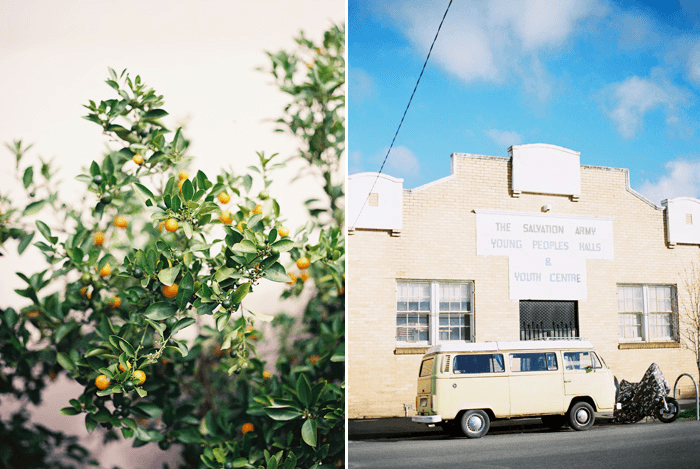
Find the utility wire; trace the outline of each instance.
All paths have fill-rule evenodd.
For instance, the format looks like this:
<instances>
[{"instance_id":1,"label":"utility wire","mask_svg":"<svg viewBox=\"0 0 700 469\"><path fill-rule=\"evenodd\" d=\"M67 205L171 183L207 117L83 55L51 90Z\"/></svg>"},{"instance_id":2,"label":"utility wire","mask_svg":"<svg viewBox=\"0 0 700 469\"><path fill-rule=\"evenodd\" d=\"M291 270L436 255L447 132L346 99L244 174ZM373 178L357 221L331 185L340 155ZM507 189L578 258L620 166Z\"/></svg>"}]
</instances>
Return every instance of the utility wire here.
<instances>
[{"instance_id":1,"label":"utility wire","mask_svg":"<svg viewBox=\"0 0 700 469\"><path fill-rule=\"evenodd\" d=\"M422 68L407 105L397 129L378 173L374 181L352 226L354 228L368 202L370 196L375 187L379 177L382 173L384 167L395 142L417 89L426 67L432 51L453 0L450 0L438 28L435 36L432 42Z\"/></svg>"}]
</instances>

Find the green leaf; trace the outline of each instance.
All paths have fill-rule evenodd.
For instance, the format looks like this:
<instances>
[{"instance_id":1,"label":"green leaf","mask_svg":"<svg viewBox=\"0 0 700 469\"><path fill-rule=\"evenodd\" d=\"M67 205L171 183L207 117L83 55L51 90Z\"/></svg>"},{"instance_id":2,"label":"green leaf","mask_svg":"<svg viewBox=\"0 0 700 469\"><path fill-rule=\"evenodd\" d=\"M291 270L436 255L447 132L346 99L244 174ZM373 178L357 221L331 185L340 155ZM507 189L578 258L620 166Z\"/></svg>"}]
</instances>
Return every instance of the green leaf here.
<instances>
[{"instance_id":1,"label":"green leaf","mask_svg":"<svg viewBox=\"0 0 700 469\"><path fill-rule=\"evenodd\" d=\"M216 273L214 276L214 280L218 282L222 282L223 280L227 279L234 273L235 269L228 267L221 267Z\"/></svg>"},{"instance_id":2,"label":"green leaf","mask_svg":"<svg viewBox=\"0 0 700 469\"><path fill-rule=\"evenodd\" d=\"M317 441L317 424L315 419L310 418L305 421L302 427L302 438L309 446L316 447Z\"/></svg>"},{"instance_id":3,"label":"green leaf","mask_svg":"<svg viewBox=\"0 0 700 469\"><path fill-rule=\"evenodd\" d=\"M33 167L29 166L25 171L23 175L23 184L25 189L26 189L32 184L33 180Z\"/></svg>"},{"instance_id":4,"label":"green leaf","mask_svg":"<svg viewBox=\"0 0 700 469\"><path fill-rule=\"evenodd\" d=\"M23 237L22 237L18 246L18 254L22 254L28 246L33 238L35 233L34 231L26 233Z\"/></svg>"},{"instance_id":5,"label":"green leaf","mask_svg":"<svg viewBox=\"0 0 700 469\"><path fill-rule=\"evenodd\" d=\"M300 417L303 415L302 412L295 408L290 406L283 406L273 405L265 408L265 411L269 417L275 420L282 421L292 420Z\"/></svg>"},{"instance_id":6,"label":"green leaf","mask_svg":"<svg viewBox=\"0 0 700 469\"><path fill-rule=\"evenodd\" d=\"M216 320L216 322L217 330L222 331L228 323L230 319L231 315L231 313L224 313L219 316Z\"/></svg>"},{"instance_id":7,"label":"green leaf","mask_svg":"<svg viewBox=\"0 0 700 469\"><path fill-rule=\"evenodd\" d=\"M134 431L130 429L126 428L121 428L121 431L125 439L126 438L130 438L134 436Z\"/></svg>"},{"instance_id":8,"label":"green leaf","mask_svg":"<svg viewBox=\"0 0 700 469\"><path fill-rule=\"evenodd\" d=\"M193 318L191 318L187 317L189 318L183 318L178 321L173 327L172 330L171 335L173 335L179 331L188 327L195 323L197 321Z\"/></svg>"},{"instance_id":9,"label":"green leaf","mask_svg":"<svg viewBox=\"0 0 700 469\"><path fill-rule=\"evenodd\" d=\"M134 431L137 427L136 421L133 419L128 417L122 419L121 423L125 426Z\"/></svg>"},{"instance_id":10,"label":"green leaf","mask_svg":"<svg viewBox=\"0 0 700 469\"><path fill-rule=\"evenodd\" d=\"M192 226L189 222L185 221L184 220L181 224L182 227L186 237L189 239L191 239L193 235L193 230Z\"/></svg>"},{"instance_id":11,"label":"green leaf","mask_svg":"<svg viewBox=\"0 0 700 469\"><path fill-rule=\"evenodd\" d=\"M255 244L248 240L244 240L239 243L234 244L231 248L233 252L242 253L257 253L257 248Z\"/></svg>"},{"instance_id":12,"label":"green leaf","mask_svg":"<svg viewBox=\"0 0 700 469\"><path fill-rule=\"evenodd\" d=\"M75 322L62 323L56 330L55 329L54 338L57 344L60 343L67 334L76 328L80 326L80 324Z\"/></svg>"},{"instance_id":13,"label":"green leaf","mask_svg":"<svg viewBox=\"0 0 700 469\"><path fill-rule=\"evenodd\" d=\"M310 383L304 374L301 374L298 379L296 385L296 390L300 401L308 408L312 400L311 389Z\"/></svg>"},{"instance_id":14,"label":"green leaf","mask_svg":"<svg viewBox=\"0 0 700 469\"><path fill-rule=\"evenodd\" d=\"M146 397L147 395L147 391L139 387L138 387L135 389L137 393L140 397Z\"/></svg>"},{"instance_id":15,"label":"green leaf","mask_svg":"<svg viewBox=\"0 0 700 469\"><path fill-rule=\"evenodd\" d=\"M184 276L178 287L178 292L176 296L176 303L179 309L184 309L187 304L191 299L194 292L194 282L192 274L188 271Z\"/></svg>"},{"instance_id":16,"label":"green leaf","mask_svg":"<svg viewBox=\"0 0 700 469\"><path fill-rule=\"evenodd\" d=\"M144 185L134 181L134 185L135 191L138 195L142 197L144 201L149 199L153 200L155 198L153 193L145 186Z\"/></svg>"},{"instance_id":17,"label":"green leaf","mask_svg":"<svg viewBox=\"0 0 700 469\"><path fill-rule=\"evenodd\" d=\"M57 361L62 367L68 371L73 371L76 369L75 365L71 359L67 354L62 352L58 352L57 355Z\"/></svg>"},{"instance_id":18,"label":"green leaf","mask_svg":"<svg viewBox=\"0 0 700 469\"><path fill-rule=\"evenodd\" d=\"M214 456L218 462L222 464L226 462L226 458L225 453L222 449L217 447L212 450Z\"/></svg>"},{"instance_id":19,"label":"green leaf","mask_svg":"<svg viewBox=\"0 0 700 469\"><path fill-rule=\"evenodd\" d=\"M200 433L194 428L190 427L178 431L176 435L176 439L181 442L187 444L196 444L200 442L201 438Z\"/></svg>"},{"instance_id":20,"label":"green leaf","mask_svg":"<svg viewBox=\"0 0 700 469\"><path fill-rule=\"evenodd\" d=\"M169 115L165 110L161 109L151 109L143 114L143 119L156 119Z\"/></svg>"},{"instance_id":21,"label":"green leaf","mask_svg":"<svg viewBox=\"0 0 700 469\"><path fill-rule=\"evenodd\" d=\"M246 282L237 288L233 294L231 295L231 299L232 303L236 304L240 304L243 299L247 295L250 290L251 284L250 282Z\"/></svg>"},{"instance_id":22,"label":"green leaf","mask_svg":"<svg viewBox=\"0 0 700 469\"><path fill-rule=\"evenodd\" d=\"M114 172L114 164L110 155L106 155L102 165L102 172L106 175L112 175Z\"/></svg>"},{"instance_id":23,"label":"green leaf","mask_svg":"<svg viewBox=\"0 0 700 469\"><path fill-rule=\"evenodd\" d=\"M114 335L110 335L109 339L112 344L119 347L130 357L134 357L135 353L133 346L129 342L122 338L118 336Z\"/></svg>"},{"instance_id":24,"label":"green leaf","mask_svg":"<svg viewBox=\"0 0 700 469\"><path fill-rule=\"evenodd\" d=\"M187 201L192 200L194 193L194 189L192 183L189 179L187 179L183 182L182 187L182 195L184 199L184 201Z\"/></svg>"},{"instance_id":25,"label":"green leaf","mask_svg":"<svg viewBox=\"0 0 700 469\"><path fill-rule=\"evenodd\" d=\"M88 432L92 432L97 426L98 423L91 414L87 413L85 419L85 425Z\"/></svg>"},{"instance_id":26,"label":"green leaf","mask_svg":"<svg viewBox=\"0 0 700 469\"><path fill-rule=\"evenodd\" d=\"M47 202L45 199L43 199L31 203L23 210L22 214L25 216L33 215L39 212Z\"/></svg>"},{"instance_id":27,"label":"green leaf","mask_svg":"<svg viewBox=\"0 0 700 469\"><path fill-rule=\"evenodd\" d=\"M51 242L52 237L50 228L43 222L39 220L36 220L36 225L38 229L42 235L47 241Z\"/></svg>"},{"instance_id":28,"label":"green leaf","mask_svg":"<svg viewBox=\"0 0 700 469\"><path fill-rule=\"evenodd\" d=\"M65 407L61 409L60 408L60 413L64 415L73 416L78 414L82 412L78 410L77 410L73 407Z\"/></svg>"},{"instance_id":29,"label":"green leaf","mask_svg":"<svg viewBox=\"0 0 700 469\"><path fill-rule=\"evenodd\" d=\"M163 409L156 405L150 403L140 402L133 406L145 413L152 418L157 418L163 413Z\"/></svg>"},{"instance_id":30,"label":"green leaf","mask_svg":"<svg viewBox=\"0 0 700 469\"><path fill-rule=\"evenodd\" d=\"M158 278L163 284L168 286L172 285L175 281L180 271L180 266L176 264L176 266L168 268L161 270L158 274Z\"/></svg>"},{"instance_id":31,"label":"green leaf","mask_svg":"<svg viewBox=\"0 0 700 469\"><path fill-rule=\"evenodd\" d=\"M149 319L145 319L147 323L162 335L163 335L166 328L167 327L163 324L154 322Z\"/></svg>"},{"instance_id":32,"label":"green leaf","mask_svg":"<svg viewBox=\"0 0 700 469\"><path fill-rule=\"evenodd\" d=\"M271 281L277 282L281 282L285 283L290 281L290 278L287 273L283 265L278 262L274 262L264 273L264 277Z\"/></svg>"},{"instance_id":33,"label":"green leaf","mask_svg":"<svg viewBox=\"0 0 700 469\"><path fill-rule=\"evenodd\" d=\"M156 302L158 303L151 304L146 310L144 314L145 317L152 320L162 320L172 316L177 312L177 307L175 304L167 302Z\"/></svg>"},{"instance_id":34,"label":"green leaf","mask_svg":"<svg viewBox=\"0 0 700 469\"><path fill-rule=\"evenodd\" d=\"M290 250L294 247L295 243L291 239L283 238L273 243L271 246L272 249L278 252L286 252Z\"/></svg>"}]
</instances>

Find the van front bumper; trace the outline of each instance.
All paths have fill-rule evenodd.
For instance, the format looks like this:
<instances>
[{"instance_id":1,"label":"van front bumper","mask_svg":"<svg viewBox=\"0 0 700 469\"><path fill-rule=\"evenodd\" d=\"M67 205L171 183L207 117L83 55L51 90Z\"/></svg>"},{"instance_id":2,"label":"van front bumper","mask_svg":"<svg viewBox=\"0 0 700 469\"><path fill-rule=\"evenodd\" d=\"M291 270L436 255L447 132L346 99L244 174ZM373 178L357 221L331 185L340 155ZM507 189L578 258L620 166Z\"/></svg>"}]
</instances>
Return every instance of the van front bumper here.
<instances>
[{"instance_id":1,"label":"van front bumper","mask_svg":"<svg viewBox=\"0 0 700 469\"><path fill-rule=\"evenodd\" d=\"M412 421L419 423L423 423L428 424L441 422L442 420L441 416L439 415L426 415L428 416L420 415L414 415L416 416L412 416Z\"/></svg>"}]
</instances>

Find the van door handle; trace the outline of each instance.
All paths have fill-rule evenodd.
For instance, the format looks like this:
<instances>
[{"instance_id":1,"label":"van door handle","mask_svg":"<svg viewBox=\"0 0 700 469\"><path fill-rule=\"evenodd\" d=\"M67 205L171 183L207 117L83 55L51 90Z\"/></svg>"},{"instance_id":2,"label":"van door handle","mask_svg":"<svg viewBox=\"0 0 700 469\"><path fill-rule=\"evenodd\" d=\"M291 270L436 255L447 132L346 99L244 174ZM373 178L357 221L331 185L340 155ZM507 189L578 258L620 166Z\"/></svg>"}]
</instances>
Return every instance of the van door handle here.
<instances>
[{"instance_id":1,"label":"van door handle","mask_svg":"<svg viewBox=\"0 0 700 469\"><path fill-rule=\"evenodd\" d=\"M564 383L569 383L572 381L570 380L564 380Z\"/></svg>"}]
</instances>

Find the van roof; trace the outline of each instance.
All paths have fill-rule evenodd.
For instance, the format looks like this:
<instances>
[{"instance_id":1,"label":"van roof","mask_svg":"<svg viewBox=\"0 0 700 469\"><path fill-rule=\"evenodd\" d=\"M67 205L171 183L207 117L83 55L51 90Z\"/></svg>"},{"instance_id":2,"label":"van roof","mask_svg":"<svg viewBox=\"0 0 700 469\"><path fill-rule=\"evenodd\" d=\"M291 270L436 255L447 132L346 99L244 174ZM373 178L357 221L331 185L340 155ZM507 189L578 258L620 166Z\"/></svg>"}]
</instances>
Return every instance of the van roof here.
<instances>
[{"instance_id":1,"label":"van roof","mask_svg":"<svg viewBox=\"0 0 700 469\"><path fill-rule=\"evenodd\" d=\"M510 342L494 341L475 343L441 344L430 347L426 353L427 354L445 352L457 352L498 351L523 350L545 350L568 349L594 349L593 345L588 340L530 340L526 341L514 341Z\"/></svg>"}]
</instances>

